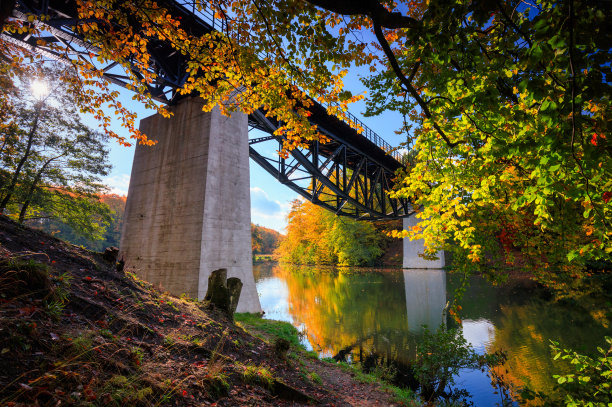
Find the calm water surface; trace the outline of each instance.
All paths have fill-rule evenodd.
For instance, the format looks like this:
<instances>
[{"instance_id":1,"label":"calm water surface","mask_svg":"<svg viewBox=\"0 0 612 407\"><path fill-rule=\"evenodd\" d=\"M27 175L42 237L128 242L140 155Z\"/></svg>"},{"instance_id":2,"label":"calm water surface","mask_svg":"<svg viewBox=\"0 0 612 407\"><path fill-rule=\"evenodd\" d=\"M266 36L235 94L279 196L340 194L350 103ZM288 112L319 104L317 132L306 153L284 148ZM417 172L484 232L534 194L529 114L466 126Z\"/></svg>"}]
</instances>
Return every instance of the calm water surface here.
<instances>
[{"instance_id":1,"label":"calm water surface","mask_svg":"<svg viewBox=\"0 0 612 407\"><path fill-rule=\"evenodd\" d=\"M461 282L461 277L441 270L380 270L334 269L304 266L290 266L273 263L264 263L253 266L257 287L266 318L290 322L304 334L303 343L322 357L331 357L343 349L351 349L349 360L362 361L371 354L402 362L408 361L415 355L415 346L424 325L431 327L456 326L453 320L444 316L443 309ZM544 291L527 281L512 281L501 287L495 287L474 276L462 300L463 335L478 353L491 352L502 349L508 353L508 360L503 370L506 380L517 388L526 385L541 391L551 391L553 369L548 345L550 339L560 341L561 345L584 351L593 351L605 335L612 335L612 331L604 313L588 310L573 301L551 302ZM456 387L469 391L474 406L494 406L501 402L487 375L479 370L463 370L456 380Z\"/></svg>"}]
</instances>

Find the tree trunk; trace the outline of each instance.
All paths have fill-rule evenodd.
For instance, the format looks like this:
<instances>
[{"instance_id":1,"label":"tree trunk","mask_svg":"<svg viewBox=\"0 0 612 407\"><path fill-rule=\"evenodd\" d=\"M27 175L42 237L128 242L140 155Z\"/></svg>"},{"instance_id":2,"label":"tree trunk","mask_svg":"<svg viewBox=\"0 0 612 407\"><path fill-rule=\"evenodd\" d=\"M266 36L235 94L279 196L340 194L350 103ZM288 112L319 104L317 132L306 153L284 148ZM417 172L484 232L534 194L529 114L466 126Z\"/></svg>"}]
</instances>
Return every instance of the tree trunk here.
<instances>
[{"instance_id":1,"label":"tree trunk","mask_svg":"<svg viewBox=\"0 0 612 407\"><path fill-rule=\"evenodd\" d=\"M19 175L22 168L29 157L34 139L38 126L40 115L41 105L36 105L36 114L30 131L28 134L28 141L26 151L23 156L19 162L17 167L11 179L11 181L7 188L6 194L2 200L0 204L0 213L3 213L11 198L18 180Z\"/></svg>"},{"instance_id":2,"label":"tree trunk","mask_svg":"<svg viewBox=\"0 0 612 407\"><path fill-rule=\"evenodd\" d=\"M45 162L41 169L37 173L29 188L28 192L25 197L25 201L22 206L19 217L18 222L21 224L25 221L25 214L30 203L31 203L31 199L34 192L39 183L41 178L47 167L51 162L63 156L64 154L51 158Z\"/></svg>"}]
</instances>

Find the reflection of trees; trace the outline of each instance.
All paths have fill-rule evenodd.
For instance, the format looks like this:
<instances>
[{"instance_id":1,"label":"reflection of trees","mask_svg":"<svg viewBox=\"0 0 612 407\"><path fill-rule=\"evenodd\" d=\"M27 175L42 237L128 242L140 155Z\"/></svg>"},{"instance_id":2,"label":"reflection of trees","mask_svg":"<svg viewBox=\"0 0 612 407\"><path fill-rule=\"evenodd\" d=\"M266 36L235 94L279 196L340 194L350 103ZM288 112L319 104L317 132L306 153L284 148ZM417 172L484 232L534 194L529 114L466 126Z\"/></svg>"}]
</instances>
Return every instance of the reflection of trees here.
<instances>
[{"instance_id":1,"label":"reflection of trees","mask_svg":"<svg viewBox=\"0 0 612 407\"><path fill-rule=\"evenodd\" d=\"M421 338L421 333L410 333L411 323L406 307L406 295L411 295L402 271L352 273L330 269L290 266L286 265L262 268L263 264L253 271L261 278L275 277L284 280L289 291L288 310L296 324L303 324L307 329L307 337L314 349L330 356L351 346L353 357L361 362L374 353L378 362L392 360L405 363L414 356L415 345ZM501 287L493 287L481 278L471 278L470 285L459 303L463 308L461 315L464 319L480 320L485 319L495 325L495 336L487 351L503 350L508 352L508 361L498 372L516 388L527 386L550 394L553 390L552 373L562 373L557 362L553 365L548 345L550 339L560 341L562 347L574 349L582 353L592 353L605 334L612 335L604 310L585 298L556 302L550 301L548 293L527 280L512 281ZM458 286L460 276L449 274L446 281L449 296ZM427 307L426 301L418 301L422 307ZM419 285L412 281L412 288Z\"/></svg>"},{"instance_id":2,"label":"reflection of trees","mask_svg":"<svg viewBox=\"0 0 612 407\"><path fill-rule=\"evenodd\" d=\"M547 302L537 297L526 300L524 296L514 300L520 303L501 305L501 319L496 323L495 340L491 347L508 351L508 360L504 371L506 380L516 387L527 387L548 394L553 393L554 380L551 375L562 373L562 363L552 361L549 345L549 340L559 341L562 347L568 347L589 353L594 352L604 335L610 335L612 332L593 319L588 310L574 302L555 303Z\"/></svg>"},{"instance_id":3,"label":"reflection of trees","mask_svg":"<svg viewBox=\"0 0 612 407\"><path fill-rule=\"evenodd\" d=\"M342 271L315 269L284 265L273 269L274 274L285 281L289 290L289 311L294 319L306 325L308 339L314 349L333 355L345 347L352 347L355 357L363 357L372 352L398 359L409 346L410 339L407 333L407 317L405 309L397 304L405 304L403 277L401 271L390 271L383 273L346 273Z\"/></svg>"},{"instance_id":4,"label":"reflection of trees","mask_svg":"<svg viewBox=\"0 0 612 407\"><path fill-rule=\"evenodd\" d=\"M255 281L259 281L261 279L271 277L273 276L273 269L277 267L276 263L270 262L265 262L261 263L253 264L253 273Z\"/></svg>"}]
</instances>

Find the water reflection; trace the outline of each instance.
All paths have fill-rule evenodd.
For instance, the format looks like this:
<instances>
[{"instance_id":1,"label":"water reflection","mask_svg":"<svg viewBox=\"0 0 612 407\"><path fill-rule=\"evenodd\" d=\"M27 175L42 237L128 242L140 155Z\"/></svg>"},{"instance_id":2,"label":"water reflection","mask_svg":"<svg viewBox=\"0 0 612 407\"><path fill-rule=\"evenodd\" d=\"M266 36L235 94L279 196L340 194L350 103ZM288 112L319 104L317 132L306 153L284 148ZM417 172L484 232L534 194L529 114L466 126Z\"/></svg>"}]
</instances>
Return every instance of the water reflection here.
<instances>
[{"instance_id":1,"label":"water reflection","mask_svg":"<svg viewBox=\"0 0 612 407\"><path fill-rule=\"evenodd\" d=\"M254 266L257 288L267 317L291 322L305 331L305 343L324 357L330 357L342 350L350 351L350 357L358 361L366 362L369 355L375 355L379 358L406 363L414 356L422 325L436 327L442 324L456 326L452 319L444 317L443 309L461 282L462 277L439 270L341 270L312 267L281 266L269 263ZM593 351L605 335L612 335L605 312L594 312L591 305L583 308L580 302L551 302L544 291L531 282L523 280L514 281L502 287L493 287L482 279L473 277L461 302L464 335L478 353L502 349L508 352L509 358L503 372L506 379L517 387L528 385L541 391L551 391L553 369L548 346L550 339L559 340L561 345L583 351ZM472 394L475 405L495 405L499 400L487 376L479 371L462 371L458 382Z\"/></svg>"},{"instance_id":2,"label":"water reflection","mask_svg":"<svg viewBox=\"0 0 612 407\"><path fill-rule=\"evenodd\" d=\"M446 274L444 270L435 270L411 269L403 271L404 284L405 290L408 325L410 333L421 333L423 325L433 328L437 327L443 324L444 309L446 305Z\"/></svg>"}]
</instances>

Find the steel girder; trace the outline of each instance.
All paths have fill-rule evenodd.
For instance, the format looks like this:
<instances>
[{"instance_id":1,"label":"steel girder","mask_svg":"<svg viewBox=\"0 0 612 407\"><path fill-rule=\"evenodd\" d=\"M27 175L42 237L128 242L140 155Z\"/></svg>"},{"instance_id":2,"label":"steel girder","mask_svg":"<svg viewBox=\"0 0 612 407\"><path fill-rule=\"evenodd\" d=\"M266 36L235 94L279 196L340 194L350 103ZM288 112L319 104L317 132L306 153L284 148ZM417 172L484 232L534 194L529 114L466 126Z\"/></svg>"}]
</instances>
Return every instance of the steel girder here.
<instances>
[{"instance_id":1,"label":"steel girder","mask_svg":"<svg viewBox=\"0 0 612 407\"><path fill-rule=\"evenodd\" d=\"M282 147L283 137L272 135L249 140L249 154L254 161L279 181L310 201L331 211L338 215L363 220L394 219L410 216L413 212L412 206L407 199L393 199L387 196L393 185L394 171L326 129L318 127L328 138L327 142L311 141L307 148L297 148L291 151L289 158L283 158L275 154L271 157L267 157L256 149L259 144L273 140L279 143L279 151ZM252 114L251 125L270 134L279 127L271 122L260 110Z\"/></svg>"},{"instance_id":2,"label":"steel girder","mask_svg":"<svg viewBox=\"0 0 612 407\"><path fill-rule=\"evenodd\" d=\"M37 20L29 24L34 24L39 28L41 35L35 36L25 33L2 33L0 37L4 40L36 52L56 61L67 63L73 59L96 60L101 49L83 40L74 30L75 26L86 21L79 19L75 1L57 0L18 0L12 14L14 18L27 22L27 15L47 16L43 22ZM188 76L186 70L187 58L168 44L158 40L151 40L148 46L148 51L152 57L148 71L154 74L155 82L146 85L153 99L164 104L175 104L181 97L177 91L185 82ZM213 16L190 9L179 1L163 0L158 3L169 10L172 15L180 18L188 27L189 32L200 35L215 30L224 30L223 24ZM103 72L104 78L117 85L128 88L129 78L124 68L114 61L103 65L99 63L97 69ZM140 79L143 73L135 62L128 61L131 73ZM54 48L54 44L61 44L66 52L60 53Z\"/></svg>"}]
</instances>

